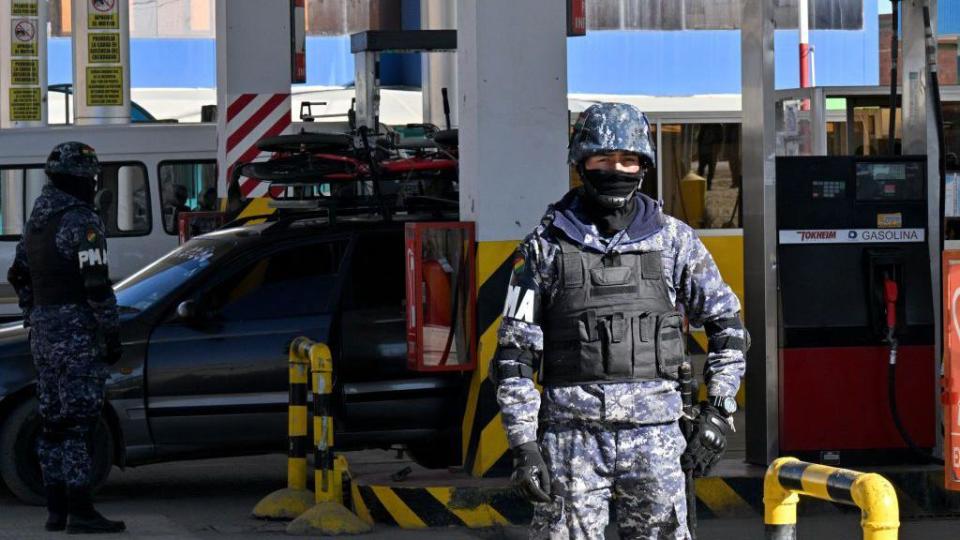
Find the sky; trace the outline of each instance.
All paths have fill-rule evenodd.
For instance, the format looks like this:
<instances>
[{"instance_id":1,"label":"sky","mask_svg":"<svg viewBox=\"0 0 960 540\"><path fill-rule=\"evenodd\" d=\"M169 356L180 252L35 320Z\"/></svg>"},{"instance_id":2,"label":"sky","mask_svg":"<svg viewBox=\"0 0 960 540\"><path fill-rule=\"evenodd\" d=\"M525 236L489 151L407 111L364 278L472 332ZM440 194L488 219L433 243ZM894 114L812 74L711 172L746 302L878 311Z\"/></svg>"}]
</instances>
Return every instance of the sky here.
<instances>
[{"instance_id":1,"label":"sky","mask_svg":"<svg viewBox=\"0 0 960 540\"><path fill-rule=\"evenodd\" d=\"M877 0L880 14L884 14L891 13L892 9L890 0Z\"/></svg>"}]
</instances>

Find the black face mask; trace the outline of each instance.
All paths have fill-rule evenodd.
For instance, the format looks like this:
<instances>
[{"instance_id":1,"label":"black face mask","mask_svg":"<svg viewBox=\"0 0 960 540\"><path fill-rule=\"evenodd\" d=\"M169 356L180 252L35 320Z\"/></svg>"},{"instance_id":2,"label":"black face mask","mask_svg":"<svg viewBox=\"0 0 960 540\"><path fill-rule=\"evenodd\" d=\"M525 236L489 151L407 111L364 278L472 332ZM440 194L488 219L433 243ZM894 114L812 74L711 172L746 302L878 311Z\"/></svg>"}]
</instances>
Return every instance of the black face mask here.
<instances>
[{"instance_id":1,"label":"black face mask","mask_svg":"<svg viewBox=\"0 0 960 540\"><path fill-rule=\"evenodd\" d=\"M599 170L582 169L580 172L584 182L586 194L593 202L602 207L613 209L620 208L627 204L639 188L642 181L642 174L627 174L618 172Z\"/></svg>"},{"instance_id":2,"label":"black face mask","mask_svg":"<svg viewBox=\"0 0 960 540\"><path fill-rule=\"evenodd\" d=\"M64 176L51 178L54 185L62 191L88 204L93 204L97 190L97 180L93 179L77 177L68 177Z\"/></svg>"}]
</instances>

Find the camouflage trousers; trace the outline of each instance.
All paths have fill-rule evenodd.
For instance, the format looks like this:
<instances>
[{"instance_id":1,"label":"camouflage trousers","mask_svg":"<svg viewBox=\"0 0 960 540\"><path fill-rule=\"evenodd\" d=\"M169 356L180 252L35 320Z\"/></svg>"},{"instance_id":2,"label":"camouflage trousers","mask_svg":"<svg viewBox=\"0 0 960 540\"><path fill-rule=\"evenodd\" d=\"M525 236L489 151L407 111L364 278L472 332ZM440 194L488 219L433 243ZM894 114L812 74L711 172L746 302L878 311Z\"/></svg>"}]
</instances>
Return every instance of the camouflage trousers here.
<instances>
[{"instance_id":1,"label":"camouflage trousers","mask_svg":"<svg viewBox=\"0 0 960 540\"><path fill-rule=\"evenodd\" d=\"M540 445L551 476L552 503L535 505L530 539L603 539L612 501L620 536L624 539L656 539L685 540L690 538L686 525L685 477L681 470L679 459L686 445L678 425L674 423L621 428L553 426L546 426Z\"/></svg>"},{"instance_id":2,"label":"camouflage trousers","mask_svg":"<svg viewBox=\"0 0 960 540\"><path fill-rule=\"evenodd\" d=\"M31 348L37 375L37 395L42 427L36 446L45 485L64 483L70 486L85 486L91 483L92 462L90 452L90 439L104 403L104 387L107 371L99 357L95 335L86 331L63 336L60 332L44 332L43 324L35 325L31 332Z\"/></svg>"}]
</instances>

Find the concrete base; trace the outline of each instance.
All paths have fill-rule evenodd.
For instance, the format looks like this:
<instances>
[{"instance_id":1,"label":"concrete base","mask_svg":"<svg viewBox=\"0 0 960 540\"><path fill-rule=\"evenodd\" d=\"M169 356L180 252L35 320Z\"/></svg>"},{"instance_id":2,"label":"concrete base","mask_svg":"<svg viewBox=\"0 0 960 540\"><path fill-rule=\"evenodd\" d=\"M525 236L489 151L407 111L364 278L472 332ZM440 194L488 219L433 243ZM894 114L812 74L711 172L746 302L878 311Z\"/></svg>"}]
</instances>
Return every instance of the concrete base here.
<instances>
[{"instance_id":1,"label":"concrete base","mask_svg":"<svg viewBox=\"0 0 960 540\"><path fill-rule=\"evenodd\" d=\"M252 512L253 517L260 519L281 520L293 520L311 508L314 504L314 495L310 490L285 488L271 493L258 502Z\"/></svg>"},{"instance_id":2,"label":"concrete base","mask_svg":"<svg viewBox=\"0 0 960 540\"><path fill-rule=\"evenodd\" d=\"M503 525L527 525L532 517L532 505L519 497L510 489L506 478L473 478L459 470L441 471L423 469L412 463L393 460L389 462L370 462L351 460L351 471L353 479L351 502L357 514L373 523L406 528L461 526L475 528ZM697 510L699 520L726 519L763 520L763 483L764 467L748 465L739 460L723 460L715 469L712 476L696 480ZM896 487L902 519L960 516L960 493L946 492L943 487L943 470L937 467L904 466L871 469L887 478ZM797 510L801 524L804 517L833 514L860 513L858 508L803 497ZM393 481L390 475L408 466L413 470L403 481Z\"/></svg>"},{"instance_id":3,"label":"concrete base","mask_svg":"<svg viewBox=\"0 0 960 540\"><path fill-rule=\"evenodd\" d=\"M290 535L308 536L321 535L360 534L372 531L372 524L363 520L340 503L327 501L316 505L291 522L286 531Z\"/></svg>"}]
</instances>

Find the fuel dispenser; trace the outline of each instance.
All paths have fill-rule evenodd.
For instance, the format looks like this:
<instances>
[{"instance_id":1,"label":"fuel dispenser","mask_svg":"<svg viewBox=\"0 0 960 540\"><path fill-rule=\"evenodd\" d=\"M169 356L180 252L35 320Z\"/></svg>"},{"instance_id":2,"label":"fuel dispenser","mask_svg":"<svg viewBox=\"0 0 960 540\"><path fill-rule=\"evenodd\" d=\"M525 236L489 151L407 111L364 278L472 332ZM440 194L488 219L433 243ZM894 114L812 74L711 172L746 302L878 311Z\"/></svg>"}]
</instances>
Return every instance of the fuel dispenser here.
<instances>
[{"instance_id":1,"label":"fuel dispenser","mask_svg":"<svg viewBox=\"0 0 960 540\"><path fill-rule=\"evenodd\" d=\"M936 443L934 321L930 261L927 238L926 157L817 157L777 157L776 170L776 198L778 241L780 428L780 453L820 462L850 464L922 462Z\"/></svg>"}]
</instances>

